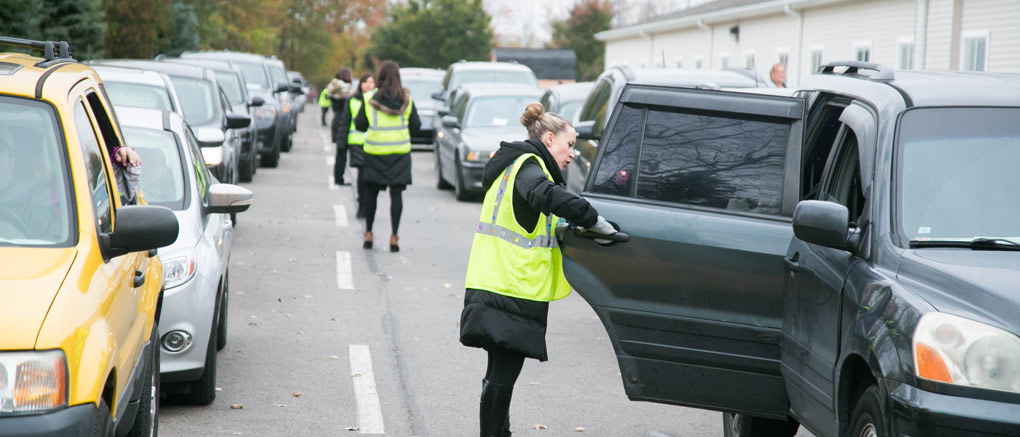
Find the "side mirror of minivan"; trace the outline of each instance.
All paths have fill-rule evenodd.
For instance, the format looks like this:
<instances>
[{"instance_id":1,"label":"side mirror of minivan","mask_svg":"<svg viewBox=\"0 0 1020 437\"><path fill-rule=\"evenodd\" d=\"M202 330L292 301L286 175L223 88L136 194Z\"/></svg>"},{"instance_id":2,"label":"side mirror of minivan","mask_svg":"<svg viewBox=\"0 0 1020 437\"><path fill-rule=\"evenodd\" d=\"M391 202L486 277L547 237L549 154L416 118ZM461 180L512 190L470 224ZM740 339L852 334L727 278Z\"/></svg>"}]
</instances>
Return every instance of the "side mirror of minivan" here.
<instances>
[{"instance_id":1,"label":"side mirror of minivan","mask_svg":"<svg viewBox=\"0 0 1020 437\"><path fill-rule=\"evenodd\" d=\"M443 127L450 128L455 128L459 127L459 120L455 116L446 115L441 118L441 122Z\"/></svg>"},{"instance_id":2,"label":"side mirror of minivan","mask_svg":"<svg viewBox=\"0 0 1020 437\"><path fill-rule=\"evenodd\" d=\"M594 133L594 120L588 121L582 121L575 124L574 127L577 134L577 139L586 140L598 140L599 138Z\"/></svg>"},{"instance_id":3,"label":"side mirror of minivan","mask_svg":"<svg viewBox=\"0 0 1020 437\"><path fill-rule=\"evenodd\" d=\"M793 227L795 236L802 241L826 247L844 250L849 250L847 242L849 231L848 207L832 202L813 200L806 200L798 203L793 216Z\"/></svg>"},{"instance_id":4,"label":"side mirror of minivan","mask_svg":"<svg viewBox=\"0 0 1020 437\"><path fill-rule=\"evenodd\" d=\"M238 129L248 127L251 123L251 118L247 115L238 114L232 113L226 113L226 127L229 129Z\"/></svg>"},{"instance_id":5,"label":"side mirror of minivan","mask_svg":"<svg viewBox=\"0 0 1020 437\"><path fill-rule=\"evenodd\" d=\"M281 82L277 83L275 88L275 92L279 93L284 92L288 92L290 89L290 85L285 82Z\"/></svg>"},{"instance_id":6,"label":"side mirror of minivan","mask_svg":"<svg viewBox=\"0 0 1020 437\"><path fill-rule=\"evenodd\" d=\"M257 96L253 97L252 97L251 101L249 105L249 106L254 107L259 107L265 104L265 100L261 97Z\"/></svg>"},{"instance_id":7,"label":"side mirror of minivan","mask_svg":"<svg viewBox=\"0 0 1020 437\"><path fill-rule=\"evenodd\" d=\"M438 100L441 101L445 101L444 94L441 90L432 94L431 95L432 99Z\"/></svg>"},{"instance_id":8,"label":"side mirror of minivan","mask_svg":"<svg viewBox=\"0 0 1020 437\"><path fill-rule=\"evenodd\" d=\"M179 225L177 218L171 210L163 206L140 205L131 205L117 208L114 232L100 235L99 240L101 252L106 260L133 252L148 251L173 244L178 237Z\"/></svg>"},{"instance_id":9,"label":"side mirror of minivan","mask_svg":"<svg viewBox=\"0 0 1020 437\"><path fill-rule=\"evenodd\" d=\"M301 93L301 84L291 83L289 86L289 90L293 93Z\"/></svg>"},{"instance_id":10,"label":"side mirror of minivan","mask_svg":"<svg viewBox=\"0 0 1020 437\"><path fill-rule=\"evenodd\" d=\"M441 107L436 109L437 114L441 117L448 115L450 111L450 107Z\"/></svg>"},{"instance_id":11,"label":"side mirror of minivan","mask_svg":"<svg viewBox=\"0 0 1020 437\"><path fill-rule=\"evenodd\" d=\"M217 183L212 185L208 189L208 198L209 203L207 211L213 213L239 213L247 210L251 205L253 201L253 193L247 189L233 184Z\"/></svg>"}]
</instances>

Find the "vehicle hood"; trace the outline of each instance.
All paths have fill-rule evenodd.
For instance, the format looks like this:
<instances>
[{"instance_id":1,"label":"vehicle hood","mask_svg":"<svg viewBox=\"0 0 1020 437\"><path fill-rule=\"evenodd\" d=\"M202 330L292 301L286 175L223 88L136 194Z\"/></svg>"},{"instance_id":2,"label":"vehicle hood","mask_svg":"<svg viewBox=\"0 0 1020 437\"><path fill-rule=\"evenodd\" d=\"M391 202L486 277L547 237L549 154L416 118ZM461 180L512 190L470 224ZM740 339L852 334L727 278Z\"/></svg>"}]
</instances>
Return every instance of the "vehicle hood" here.
<instances>
[{"instance_id":1,"label":"vehicle hood","mask_svg":"<svg viewBox=\"0 0 1020 437\"><path fill-rule=\"evenodd\" d=\"M77 255L76 248L44 248L2 247L0 251L0 318L0 350L33 349L40 329L51 306Z\"/></svg>"},{"instance_id":2,"label":"vehicle hood","mask_svg":"<svg viewBox=\"0 0 1020 437\"><path fill-rule=\"evenodd\" d=\"M461 137L465 145L472 150L483 151L492 151L497 149L502 141L522 141L527 138L527 130L522 126L507 126L505 127L490 127L468 128L462 130Z\"/></svg>"},{"instance_id":3,"label":"vehicle hood","mask_svg":"<svg viewBox=\"0 0 1020 437\"><path fill-rule=\"evenodd\" d=\"M1016 316L1020 311L1020 251L993 251L945 248L906 249L902 257L897 277L939 311L985 322L990 321L1020 336L1020 320Z\"/></svg>"},{"instance_id":4,"label":"vehicle hood","mask_svg":"<svg viewBox=\"0 0 1020 437\"><path fill-rule=\"evenodd\" d=\"M266 105L278 106L277 98L273 93L268 90L252 88L248 88L249 99L250 99L256 96L260 97L264 99Z\"/></svg>"}]
</instances>

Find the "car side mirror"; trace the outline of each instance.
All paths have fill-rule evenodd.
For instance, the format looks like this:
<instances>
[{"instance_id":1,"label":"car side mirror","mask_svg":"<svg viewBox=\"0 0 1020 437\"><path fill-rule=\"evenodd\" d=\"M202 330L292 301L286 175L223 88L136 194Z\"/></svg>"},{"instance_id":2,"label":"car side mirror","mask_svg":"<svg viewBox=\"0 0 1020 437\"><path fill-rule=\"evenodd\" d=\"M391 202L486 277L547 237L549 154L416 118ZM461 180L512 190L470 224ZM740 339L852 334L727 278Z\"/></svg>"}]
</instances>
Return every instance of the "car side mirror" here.
<instances>
[{"instance_id":1,"label":"car side mirror","mask_svg":"<svg viewBox=\"0 0 1020 437\"><path fill-rule=\"evenodd\" d=\"M596 123L592 120L590 121L585 121L579 122L574 125L575 130L577 134L577 138L583 140L597 140L600 138L594 134L594 123Z\"/></svg>"},{"instance_id":2,"label":"car side mirror","mask_svg":"<svg viewBox=\"0 0 1020 437\"><path fill-rule=\"evenodd\" d=\"M843 250L850 250L847 242L849 231L849 213L847 207L833 202L810 200L798 202L793 217L793 227L795 236L805 242L831 248Z\"/></svg>"},{"instance_id":3,"label":"car side mirror","mask_svg":"<svg viewBox=\"0 0 1020 437\"><path fill-rule=\"evenodd\" d=\"M178 239L179 225L176 215L169 209L161 206L140 205L123 206L117 210L114 230L110 233L100 235L99 240L101 252L106 260L133 252L147 251L171 245Z\"/></svg>"},{"instance_id":4,"label":"car side mirror","mask_svg":"<svg viewBox=\"0 0 1020 437\"><path fill-rule=\"evenodd\" d=\"M289 86L289 90L294 93L299 93L301 92L301 88L300 84L296 84L292 83Z\"/></svg>"},{"instance_id":5,"label":"car side mirror","mask_svg":"<svg viewBox=\"0 0 1020 437\"><path fill-rule=\"evenodd\" d=\"M251 118L246 115L231 113L227 113L226 118L226 127L229 129L238 129L248 127L251 123Z\"/></svg>"},{"instance_id":6,"label":"car side mirror","mask_svg":"<svg viewBox=\"0 0 1020 437\"><path fill-rule=\"evenodd\" d=\"M448 115L444 115L441 119L442 126L448 128L455 128L459 127L459 121L456 117Z\"/></svg>"},{"instance_id":7,"label":"car side mirror","mask_svg":"<svg viewBox=\"0 0 1020 437\"><path fill-rule=\"evenodd\" d=\"M259 107L265 104L265 100L261 97L257 96L254 97L253 96L249 105L252 107Z\"/></svg>"},{"instance_id":8,"label":"car side mirror","mask_svg":"<svg viewBox=\"0 0 1020 437\"><path fill-rule=\"evenodd\" d=\"M247 210L251 205L253 201L253 194L250 190L236 185L221 183L212 184L208 189L208 206L207 211L213 213L239 213Z\"/></svg>"},{"instance_id":9,"label":"car side mirror","mask_svg":"<svg viewBox=\"0 0 1020 437\"><path fill-rule=\"evenodd\" d=\"M290 89L290 85L285 82L281 82L277 83L275 88L275 92L279 93L284 92L288 92Z\"/></svg>"},{"instance_id":10,"label":"car side mirror","mask_svg":"<svg viewBox=\"0 0 1020 437\"><path fill-rule=\"evenodd\" d=\"M444 116L449 115L450 109L449 107L441 107L436 109L437 114L441 116L440 117Z\"/></svg>"},{"instance_id":11,"label":"car side mirror","mask_svg":"<svg viewBox=\"0 0 1020 437\"><path fill-rule=\"evenodd\" d=\"M437 92L431 94L432 99L438 100L441 101L445 101L444 93L441 90Z\"/></svg>"}]
</instances>

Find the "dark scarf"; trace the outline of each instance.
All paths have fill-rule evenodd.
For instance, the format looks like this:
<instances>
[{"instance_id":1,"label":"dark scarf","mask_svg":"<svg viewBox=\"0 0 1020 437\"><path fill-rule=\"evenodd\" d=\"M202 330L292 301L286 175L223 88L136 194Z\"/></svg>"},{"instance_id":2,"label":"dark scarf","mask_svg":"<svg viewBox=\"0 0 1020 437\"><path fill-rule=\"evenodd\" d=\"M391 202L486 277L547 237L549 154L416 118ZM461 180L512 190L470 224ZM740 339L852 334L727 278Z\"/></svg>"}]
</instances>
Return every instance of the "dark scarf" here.
<instances>
[{"instance_id":1,"label":"dark scarf","mask_svg":"<svg viewBox=\"0 0 1020 437\"><path fill-rule=\"evenodd\" d=\"M501 142L499 148L485 166L483 170L483 185L486 191L489 187L510 164L520 155L531 153L536 155L542 159L548 172L552 175L554 183L565 186L565 181L558 165L545 146L538 139L530 138L525 141Z\"/></svg>"}]
</instances>

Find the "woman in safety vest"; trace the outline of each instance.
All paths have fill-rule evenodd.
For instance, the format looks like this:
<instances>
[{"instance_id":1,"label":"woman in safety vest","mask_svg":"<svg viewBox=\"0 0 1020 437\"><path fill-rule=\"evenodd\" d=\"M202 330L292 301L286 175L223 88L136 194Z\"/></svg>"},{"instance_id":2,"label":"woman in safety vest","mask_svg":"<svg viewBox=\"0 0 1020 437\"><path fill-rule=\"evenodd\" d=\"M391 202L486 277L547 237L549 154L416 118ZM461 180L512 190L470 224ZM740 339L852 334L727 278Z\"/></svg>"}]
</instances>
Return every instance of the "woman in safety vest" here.
<instances>
[{"instance_id":1,"label":"woman in safety vest","mask_svg":"<svg viewBox=\"0 0 1020 437\"><path fill-rule=\"evenodd\" d=\"M321 126L327 126L326 117L331 106L331 102L328 96L328 89L324 86L319 96L318 103L321 109Z\"/></svg>"},{"instance_id":2,"label":"woman in safety vest","mask_svg":"<svg viewBox=\"0 0 1020 437\"><path fill-rule=\"evenodd\" d=\"M340 130L337 135L338 139L337 143L338 151L341 146L341 142L345 141L344 146L349 152L350 167L359 169L356 181L357 202L358 206L356 216L358 218L364 218L364 212L363 201L365 196L364 189L362 168L364 161L364 132L357 130L353 120L352 114L357 114L364 105L364 95L371 93L375 88L375 81L371 73L364 73L359 79L359 85L355 94L348 100L348 104L342 111L340 115Z\"/></svg>"},{"instance_id":3,"label":"woman in safety vest","mask_svg":"<svg viewBox=\"0 0 1020 437\"><path fill-rule=\"evenodd\" d=\"M538 102L529 105L519 120L527 128L529 137L526 141L502 143L483 170L483 183L486 188L480 219L475 231L465 283L467 289L461 319L460 342L466 346L484 348L488 354L488 367L483 381L480 405L480 436L510 436L508 413L512 391L526 357L547 361L545 337L549 301L565 298L572 290L562 273L562 258L555 233L557 217L600 234L609 235L617 232L588 202L567 191L561 171L574 158L573 147L576 137L575 129L559 114L545 112Z\"/></svg>"},{"instance_id":4,"label":"woman in safety vest","mask_svg":"<svg viewBox=\"0 0 1020 437\"><path fill-rule=\"evenodd\" d=\"M379 192L389 189L391 204L390 208L392 233L389 241L391 253L399 251L398 240L398 231L402 208L402 192L411 182L411 153L410 130L420 130L421 123L410 93L401 83L398 63L387 61L380 66L377 76L378 89L364 96L365 103L357 114L354 123L357 130L365 132L364 161L359 173L364 173L362 180L365 190L363 201L366 225L363 247L369 250L374 245L372 232Z\"/></svg>"}]
</instances>

